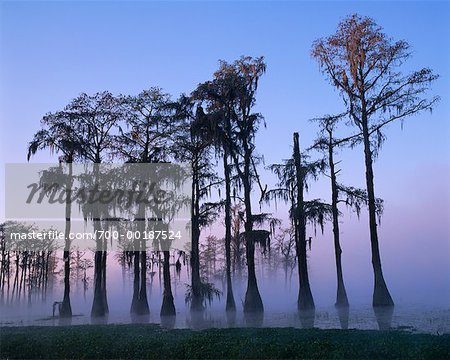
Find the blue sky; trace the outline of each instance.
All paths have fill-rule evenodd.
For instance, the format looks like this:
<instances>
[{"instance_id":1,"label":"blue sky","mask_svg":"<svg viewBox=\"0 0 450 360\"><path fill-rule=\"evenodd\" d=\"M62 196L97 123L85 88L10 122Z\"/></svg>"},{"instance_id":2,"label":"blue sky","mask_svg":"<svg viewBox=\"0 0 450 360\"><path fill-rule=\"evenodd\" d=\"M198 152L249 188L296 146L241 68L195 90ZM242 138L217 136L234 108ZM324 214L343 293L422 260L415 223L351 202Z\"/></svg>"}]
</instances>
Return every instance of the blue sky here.
<instances>
[{"instance_id":1,"label":"blue sky","mask_svg":"<svg viewBox=\"0 0 450 360\"><path fill-rule=\"evenodd\" d=\"M373 17L393 39L405 39L412 45L413 56L403 70L431 67L440 76L431 93L441 95L441 101L432 114L426 113L407 120L402 131L399 125L392 125L387 132L388 139L375 166L376 192L386 200L386 237L397 238L397 248L387 256L387 267L395 265L395 250L410 251L413 257L423 253L422 244L426 242L436 249L429 257L438 259L435 271L448 279L449 271L442 253L449 255L450 226L447 221L450 210L450 101L450 2L340 2L305 2L301 1L279 2L254 1L214 2L102 2L12 2L2 1L0 7L0 84L1 162L25 162L27 143L39 126L39 121L46 112L60 110L79 93L109 90L116 94L136 94L144 88L160 86L175 97L184 92L188 93L200 82L210 79L220 59L232 61L242 55L265 56L267 63L267 74L262 78L257 99L257 108L265 117L268 126L257 135L257 150L264 155L267 164L277 162L291 154L292 131L299 131L304 148L311 144L317 130L307 120L314 117L343 110L337 93L327 82L310 54L312 42L319 37L333 34L340 19L354 12ZM361 148L342 153L342 180L352 185L364 186L364 170ZM311 197L328 197L328 185L325 178L312 189ZM35 161L45 162L53 159L44 154L36 157ZM358 226L366 231L366 220L362 218ZM3 186L3 167L0 171L0 185ZM270 184L272 180L267 174L263 177Z\"/></svg>"},{"instance_id":2,"label":"blue sky","mask_svg":"<svg viewBox=\"0 0 450 360\"><path fill-rule=\"evenodd\" d=\"M145 88L157 85L176 96L182 92L190 92L199 82L209 79L216 68L218 59L233 60L244 54L267 57L268 70L262 81L258 98L258 108L266 118L269 130L261 132L259 139L261 150L268 143L276 142L285 145L290 140L292 131L300 131L306 144L314 137L314 128L305 123L308 118L340 110L341 104L338 96L320 73L317 64L310 57L311 44L316 38L331 34L339 21L348 14L355 12L371 16L395 39L406 39L413 46L414 56L404 69L430 66L442 77L433 89L443 98L433 117L426 115L422 122L414 118L411 131L403 137L408 141L420 144L415 155L430 160L423 142L424 129L433 123L432 143L439 147L433 149L432 161L449 160L449 151L445 148L449 132L448 121L439 121L449 112L448 97L450 86L448 65L450 57L449 37L450 3L412 2L250 2L35 2L1 2L1 110L0 114L5 134L15 132L14 141L9 135L2 143L13 149L12 154L2 155L5 161L23 161L27 142L38 126L38 121L45 112L59 110L80 92L93 92L107 89L115 93L136 93ZM270 162L289 155L288 146L277 146L269 152L262 150Z\"/></svg>"},{"instance_id":3,"label":"blue sky","mask_svg":"<svg viewBox=\"0 0 450 360\"><path fill-rule=\"evenodd\" d=\"M265 56L269 68L261 82L257 106L266 118L267 126L258 136L258 148L269 164L289 156L291 152L292 132L299 130L303 147L310 145L316 133L315 126L307 122L310 118L343 110L337 93L327 82L310 54L311 44L316 38L332 34L341 18L354 12L373 17L393 39L406 39L412 46L414 57L405 65L404 70L430 67L441 76L432 91L443 98L431 117L429 113L408 119L402 132L399 125L392 125L387 133L388 139L379 160L379 187L390 172L414 167L420 162L424 167L447 166L450 162L449 140L450 136L449 114L450 64L450 7L448 2L304 2L300 1L284 2L171 2L61 2L13 2L1 2L0 105L2 162L25 162L27 143L39 126L39 120L46 112L59 110L81 92L111 91L115 93L135 94L145 88L158 85L175 97L184 92L188 93L200 82L210 79L220 59L231 61L242 55ZM353 171L342 171L345 181L363 185L364 172L357 170L362 164L360 151L347 151L342 155L346 162L342 165ZM44 154L35 161L49 161L50 157ZM419 174L425 178L431 170ZM392 191L393 187L386 185L386 192Z\"/></svg>"}]
</instances>

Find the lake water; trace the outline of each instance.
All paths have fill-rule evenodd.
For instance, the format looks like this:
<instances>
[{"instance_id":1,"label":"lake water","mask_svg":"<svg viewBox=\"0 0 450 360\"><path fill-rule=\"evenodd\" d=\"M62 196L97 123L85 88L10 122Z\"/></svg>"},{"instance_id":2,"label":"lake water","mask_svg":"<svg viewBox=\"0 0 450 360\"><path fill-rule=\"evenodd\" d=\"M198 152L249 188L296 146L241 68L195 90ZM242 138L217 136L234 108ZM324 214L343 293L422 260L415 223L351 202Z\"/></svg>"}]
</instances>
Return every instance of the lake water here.
<instances>
[{"instance_id":1,"label":"lake water","mask_svg":"<svg viewBox=\"0 0 450 360\"><path fill-rule=\"evenodd\" d=\"M258 273L259 285L265 308L263 317L245 317L242 311L242 303L245 296L246 283L244 278L240 281L234 280L234 292L237 309L235 316L227 316L225 312L224 296L215 299L201 316L192 316L185 301L186 285L189 281L187 268L183 267L181 274L177 274L172 266L172 287L177 313L175 318L160 318L159 314L161 305L162 285L157 271L149 277L147 286L150 311L150 315L146 317L132 317L129 312L132 294L132 272L128 270L124 271L116 264L109 267L107 280L108 292L109 314L107 318L91 319L90 314L92 303L92 280L85 294L80 282L72 281L71 298L72 309L74 316L69 322L52 316L52 303L62 299L62 283L61 274L55 277L47 292L45 301L41 296L33 295L30 299L24 296L19 300L9 301L4 294L0 303L0 326L44 325L53 326L68 324L76 325L97 323L122 324L137 322L156 323L169 328L196 328L256 326L334 329L346 328L353 329L401 329L407 331L437 334L450 333L450 306L431 304L408 303L404 300L397 301L393 312L387 311L375 313L370 304L370 297L355 296L352 303L352 294L356 292L350 286L349 297L351 305L348 312L338 310L333 306L334 282L330 279L328 287L323 284L314 291L316 310L314 314L299 314L296 310L298 283L295 271L287 279L282 271L270 271L260 269ZM220 280L215 282L216 287L225 293L224 282ZM364 294L370 294L370 284ZM89 279L93 278L91 272Z\"/></svg>"},{"instance_id":2,"label":"lake water","mask_svg":"<svg viewBox=\"0 0 450 360\"><path fill-rule=\"evenodd\" d=\"M446 309L400 306L395 307L389 327L389 315L385 321L377 319L371 307L353 307L349 309L348 319L343 321L338 312L334 307L316 309L314 319L302 319L297 311L276 312L269 309L265 311L262 319L245 318L242 312L237 312L234 319L226 315L224 311L215 311L209 310L205 311L202 317L194 319L188 311L178 309L176 318L161 319L158 310L151 311L149 317L131 317L129 312L111 312L106 319L90 319L89 310L81 313L74 311L74 317L69 321L52 317L51 305L37 309L22 309L19 314L17 307L13 312L3 306L0 321L0 326L13 326L40 325L47 326L93 324L100 323L116 324L141 323L156 323L168 328L194 328L194 329L255 326L307 328L314 327L322 329L342 329L340 328L375 330L381 329L385 330L389 328L414 332L437 334L450 333L450 309Z\"/></svg>"}]
</instances>

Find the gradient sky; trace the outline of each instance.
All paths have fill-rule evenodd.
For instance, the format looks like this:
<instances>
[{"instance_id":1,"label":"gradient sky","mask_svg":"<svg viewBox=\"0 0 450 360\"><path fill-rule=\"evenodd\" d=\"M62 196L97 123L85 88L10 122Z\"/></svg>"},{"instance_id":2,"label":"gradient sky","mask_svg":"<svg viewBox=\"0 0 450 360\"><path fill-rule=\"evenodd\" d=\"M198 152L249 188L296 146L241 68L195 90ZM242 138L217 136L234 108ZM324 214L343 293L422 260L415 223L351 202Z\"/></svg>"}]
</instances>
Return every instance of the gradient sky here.
<instances>
[{"instance_id":1,"label":"gradient sky","mask_svg":"<svg viewBox=\"0 0 450 360\"><path fill-rule=\"evenodd\" d=\"M342 111L342 105L337 93L327 82L310 54L312 42L319 37L333 34L339 21L354 12L370 16L394 39L405 39L412 45L413 57L402 69L407 70L429 67L442 77L434 84L432 93L441 95L441 101L432 113L425 113L407 120L402 131L399 124L392 125L386 132L388 138L375 165L376 194L385 200L386 211L380 232L382 255L386 276L395 298L413 296L420 302L428 291L446 302L450 300L450 127L449 123L450 105L450 2L304 2L300 1L282 2L171 2L43 2L1 1L0 6L0 80L1 162L25 162L27 143L38 128L40 119L46 112L59 110L80 93L108 90L116 94L135 94L151 86L160 86L175 97L183 92L188 93L200 82L210 79L220 59L232 61L241 55L266 56L267 74L262 78L257 96L257 108L265 117L268 126L257 135L257 147L268 165L291 155L292 131L299 131L302 147L310 146L317 129L306 120L320 115ZM363 215L360 221L344 211L343 240L345 266L356 284L371 283L367 218ZM364 172L362 152L360 148L342 153L342 181L355 186L364 186ZM322 270L333 277L331 234L329 230L311 255L312 277L319 276ZM328 184L325 178L313 186L310 196L328 199ZM57 160L43 153L35 158L38 163ZM3 196L1 192L0 220L4 217ZM0 172L0 185L3 190L4 170L2 165ZM272 185L272 177L265 174L263 179ZM428 286L421 294L416 289Z\"/></svg>"}]
</instances>

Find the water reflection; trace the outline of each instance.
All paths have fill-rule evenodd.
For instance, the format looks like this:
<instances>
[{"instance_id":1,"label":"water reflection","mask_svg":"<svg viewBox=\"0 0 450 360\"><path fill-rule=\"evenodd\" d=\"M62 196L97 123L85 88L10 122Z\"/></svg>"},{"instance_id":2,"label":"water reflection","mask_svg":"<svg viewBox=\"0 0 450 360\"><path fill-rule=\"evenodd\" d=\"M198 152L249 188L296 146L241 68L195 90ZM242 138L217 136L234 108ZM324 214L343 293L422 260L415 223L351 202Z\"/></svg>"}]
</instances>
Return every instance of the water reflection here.
<instances>
[{"instance_id":1,"label":"water reflection","mask_svg":"<svg viewBox=\"0 0 450 360\"><path fill-rule=\"evenodd\" d=\"M309 310L300 310L299 313L299 317L301 325L302 328L307 329L312 328L314 327L315 319L315 309L311 309Z\"/></svg>"},{"instance_id":2,"label":"water reflection","mask_svg":"<svg viewBox=\"0 0 450 360\"><path fill-rule=\"evenodd\" d=\"M148 314L138 315L134 313L130 313L131 322L135 324L145 324L150 322L150 315Z\"/></svg>"},{"instance_id":3,"label":"water reflection","mask_svg":"<svg viewBox=\"0 0 450 360\"><path fill-rule=\"evenodd\" d=\"M231 328L236 326L236 311L227 311L226 313L226 317L227 327Z\"/></svg>"},{"instance_id":4,"label":"water reflection","mask_svg":"<svg viewBox=\"0 0 450 360\"><path fill-rule=\"evenodd\" d=\"M378 323L379 330L390 330L392 326L392 321L394 309L394 306L381 306L377 307L373 307L377 323Z\"/></svg>"},{"instance_id":5,"label":"water reflection","mask_svg":"<svg viewBox=\"0 0 450 360\"><path fill-rule=\"evenodd\" d=\"M104 315L106 316L93 317L92 316L90 321L92 325L104 325L108 324L109 315L108 317L108 315Z\"/></svg>"},{"instance_id":6,"label":"water reflection","mask_svg":"<svg viewBox=\"0 0 450 360\"><path fill-rule=\"evenodd\" d=\"M58 320L58 325L63 326L67 326L72 325L72 317L59 317Z\"/></svg>"},{"instance_id":7,"label":"water reflection","mask_svg":"<svg viewBox=\"0 0 450 360\"><path fill-rule=\"evenodd\" d=\"M193 329L198 329L198 330L206 328L212 326L208 326L208 322L206 317L206 313L203 311L190 311L190 317L189 315L187 320L189 324L189 327Z\"/></svg>"},{"instance_id":8,"label":"water reflection","mask_svg":"<svg viewBox=\"0 0 450 360\"><path fill-rule=\"evenodd\" d=\"M349 307L347 306L339 306L337 307L336 307L338 315L341 328L345 330L348 329L349 321Z\"/></svg>"},{"instance_id":9,"label":"water reflection","mask_svg":"<svg viewBox=\"0 0 450 360\"><path fill-rule=\"evenodd\" d=\"M245 312L244 314L244 318L245 324L247 327L262 327L264 322L264 312Z\"/></svg>"},{"instance_id":10,"label":"water reflection","mask_svg":"<svg viewBox=\"0 0 450 360\"><path fill-rule=\"evenodd\" d=\"M161 316L160 319L160 326L166 329L173 329L175 326L176 320L176 316Z\"/></svg>"}]
</instances>

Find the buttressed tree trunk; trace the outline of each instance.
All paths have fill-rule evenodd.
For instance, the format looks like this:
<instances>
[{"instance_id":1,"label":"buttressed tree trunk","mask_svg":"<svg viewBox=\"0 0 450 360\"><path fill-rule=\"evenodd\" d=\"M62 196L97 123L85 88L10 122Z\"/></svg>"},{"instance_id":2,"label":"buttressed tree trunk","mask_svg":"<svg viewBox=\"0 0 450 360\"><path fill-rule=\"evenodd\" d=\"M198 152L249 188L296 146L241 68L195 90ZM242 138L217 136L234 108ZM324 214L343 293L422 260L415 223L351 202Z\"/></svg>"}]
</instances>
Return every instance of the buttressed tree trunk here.
<instances>
[{"instance_id":1,"label":"buttressed tree trunk","mask_svg":"<svg viewBox=\"0 0 450 360\"><path fill-rule=\"evenodd\" d=\"M106 271L106 251L99 250L102 246L101 241L99 241L97 250L95 251L94 260L94 297L91 312L91 317L102 317L108 315L108 307L106 293L106 281L105 277ZM94 219L94 231L101 231L100 221Z\"/></svg>"},{"instance_id":2,"label":"buttressed tree trunk","mask_svg":"<svg viewBox=\"0 0 450 360\"><path fill-rule=\"evenodd\" d=\"M94 294L93 303L91 311L91 317L101 317L106 315L106 310L104 306L104 303L102 286L103 280L102 282L103 273L102 268L103 260L103 256L102 251L96 251L94 257ZM96 227L94 224L94 231Z\"/></svg>"},{"instance_id":3,"label":"buttressed tree trunk","mask_svg":"<svg viewBox=\"0 0 450 360\"><path fill-rule=\"evenodd\" d=\"M377 231L376 213L376 209L374 189L372 158L372 153L370 145L369 133L367 123L363 118L363 126L364 148L366 172L366 182L368 199L369 217L370 236L372 255L372 264L374 272L374 281L373 306L393 306L394 303L385 282L382 270Z\"/></svg>"},{"instance_id":4,"label":"buttressed tree trunk","mask_svg":"<svg viewBox=\"0 0 450 360\"><path fill-rule=\"evenodd\" d=\"M141 315L145 315L149 313L149 309L146 291L146 269L147 265L146 258L146 245L144 239L135 239L134 243L133 264L134 272L132 305L130 311L132 314ZM143 204L139 204L137 226L138 231L143 234L145 227L145 210Z\"/></svg>"},{"instance_id":5,"label":"buttressed tree trunk","mask_svg":"<svg viewBox=\"0 0 450 360\"><path fill-rule=\"evenodd\" d=\"M295 231L299 234L296 238L296 247L298 260L299 278L299 284L298 307L299 310L311 310L315 308L314 302L309 282L307 263L306 244L306 221L304 211L304 176L301 164L301 159L298 133L294 133L293 137L294 141L294 160L296 171L297 192L296 221L297 225Z\"/></svg>"},{"instance_id":6,"label":"buttressed tree trunk","mask_svg":"<svg viewBox=\"0 0 450 360\"><path fill-rule=\"evenodd\" d=\"M255 267L255 243L252 235L253 229L253 223L251 205L250 164L250 159L247 153L244 160L245 164L244 176L242 180L244 189L244 197L246 217L244 227L245 227L246 255L248 275L248 282L244 305L244 312L249 313L255 312L260 313L264 311L262 300L259 291L257 283Z\"/></svg>"},{"instance_id":7,"label":"buttressed tree trunk","mask_svg":"<svg viewBox=\"0 0 450 360\"><path fill-rule=\"evenodd\" d=\"M68 318L72 316L72 312L70 298L70 239L69 237L71 229L71 199L70 199L72 187L72 159L69 159L68 164L68 168L69 172L66 187L65 220L65 249L63 254L64 268L64 295L60 310L60 317Z\"/></svg>"},{"instance_id":8,"label":"buttressed tree trunk","mask_svg":"<svg viewBox=\"0 0 450 360\"><path fill-rule=\"evenodd\" d=\"M174 303L174 300L171 288L170 269L170 252L166 250L167 251L163 251L164 258L163 265L163 285L164 283L163 298L162 305L160 315L163 316L175 316L176 314Z\"/></svg>"},{"instance_id":9,"label":"buttressed tree trunk","mask_svg":"<svg viewBox=\"0 0 450 360\"><path fill-rule=\"evenodd\" d=\"M94 257L94 294L93 303L91 311L91 317L103 317L107 315L109 311L107 302L106 287L106 253L105 249L106 241L102 241L102 239L97 239L96 249ZM98 233L102 230L100 216L98 213L94 213L93 225L94 229L94 233ZM100 161L97 157L97 161L94 165L94 178L96 182L99 175L99 167Z\"/></svg>"},{"instance_id":10,"label":"buttressed tree trunk","mask_svg":"<svg viewBox=\"0 0 450 360\"><path fill-rule=\"evenodd\" d=\"M141 280L139 296L139 304L138 313L141 315L145 315L149 314L149 308L147 294L147 256L146 251L142 250L140 254L141 256L141 273L140 280ZM143 247L145 249L145 244L144 242Z\"/></svg>"}]
</instances>

